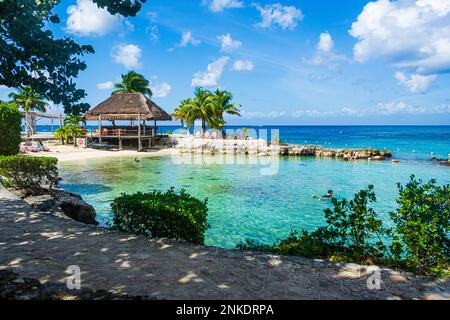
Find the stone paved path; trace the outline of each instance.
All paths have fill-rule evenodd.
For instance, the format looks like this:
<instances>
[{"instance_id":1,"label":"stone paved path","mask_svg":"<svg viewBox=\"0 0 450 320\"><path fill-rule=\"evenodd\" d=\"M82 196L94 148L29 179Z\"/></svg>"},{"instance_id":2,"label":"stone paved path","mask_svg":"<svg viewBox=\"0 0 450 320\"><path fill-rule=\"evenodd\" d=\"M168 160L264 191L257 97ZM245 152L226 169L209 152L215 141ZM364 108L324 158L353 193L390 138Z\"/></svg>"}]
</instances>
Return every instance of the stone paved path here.
<instances>
[{"instance_id":1,"label":"stone paved path","mask_svg":"<svg viewBox=\"0 0 450 320\"><path fill-rule=\"evenodd\" d=\"M165 240L155 240L125 234L80 223L49 213L33 211L27 204L0 187L0 269L12 270L23 277L32 277L43 283L66 283L66 267L77 264L81 269L81 283L83 287L96 290L104 289L112 292L166 299L422 299L426 298L441 299L450 299L450 289L448 281L419 278L389 270L381 270L382 285L380 290L370 290L367 286L367 277L373 272L363 267L351 264L336 264L331 262L311 260L298 257L287 257L197 246L191 246Z\"/></svg>"}]
</instances>

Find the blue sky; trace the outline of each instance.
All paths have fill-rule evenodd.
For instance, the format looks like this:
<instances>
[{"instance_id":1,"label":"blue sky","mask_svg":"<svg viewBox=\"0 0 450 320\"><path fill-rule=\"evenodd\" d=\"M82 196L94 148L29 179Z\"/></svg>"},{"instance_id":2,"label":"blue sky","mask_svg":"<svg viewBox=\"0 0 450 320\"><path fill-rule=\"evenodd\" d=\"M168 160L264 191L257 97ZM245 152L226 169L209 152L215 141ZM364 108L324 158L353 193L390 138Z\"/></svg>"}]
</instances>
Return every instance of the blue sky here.
<instances>
[{"instance_id":1,"label":"blue sky","mask_svg":"<svg viewBox=\"0 0 450 320\"><path fill-rule=\"evenodd\" d=\"M52 29L59 36L69 35L81 43L92 44L97 52L85 58L88 67L77 79L79 86L87 90L87 102L94 106L111 94L111 84L119 81L120 75L134 69L151 80L156 102L171 113L180 100L191 96L195 85L227 89L234 93L236 102L242 103L242 118L228 118L229 124L283 124L287 125L336 124L448 124L450 119L450 0L352 1L308 0L253 1L243 0L186 0L180 1L148 0L136 17L126 19L110 15L87 0L63 1L56 9L63 22ZM4 97L9 90L1 88L0 97Z\"/></svg>"}]
</instances>

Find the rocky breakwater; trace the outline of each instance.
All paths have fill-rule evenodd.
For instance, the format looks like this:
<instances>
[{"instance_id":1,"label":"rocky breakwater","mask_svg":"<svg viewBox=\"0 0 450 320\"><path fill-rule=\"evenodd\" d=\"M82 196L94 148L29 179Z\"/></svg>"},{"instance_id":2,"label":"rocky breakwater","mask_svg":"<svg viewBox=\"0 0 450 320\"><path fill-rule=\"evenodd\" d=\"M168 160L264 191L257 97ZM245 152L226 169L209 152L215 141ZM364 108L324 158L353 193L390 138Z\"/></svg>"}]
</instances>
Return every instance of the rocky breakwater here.
<instances>
[{"instance_id":1,"label":"rocky breakwater","mask_svg":"<svg viewBox=\"0 0 450 320\"><path fill-rule=\"evenodd\" d=\"M373 160L384 160L392 157L392 152L385 150L381 150L369 148L365 149L359 148L354 149L344 148L331 148L319 146L295 145L281 145L280 148L280 155L287 156L313 156L318 157L337 158L345 160L356 160L360 159Z\"/></svg>"},{"instance_id":2,"label":"rocky breakwater","mask_svg":"<svg viewBox=\"0 0 450 320\"><path fill-rule=\"evenodd\" d=\"M320 157L337 158L345 160L356 160L360 159L375 160L384 160L392 157L392 153L386 150L366 149L330 148L321 146L293 144L273 145L264 140L260 139L237 140L235 139L228 140L216 139L195 139L191 137L189 138L178 138L175 148L179 153L210 154L210 155L219 154L237 154L267 156L309 156Z\"/></svg>"},{"instance_id":3,"label":"rocky breakwater","mask_svg":"<svg viewBox=\"0 0 450 320\"><path fill-rule=\"evenodd\" d=\"M22 190L10 190L14 193L28 203L32 207L38 210L59 213L61 213L73 220L87 224L98 225L96 218L96 212L94 208L83 200L81 196L61 189L42 189L39 193Z\"/></svg>"}]
</instances>

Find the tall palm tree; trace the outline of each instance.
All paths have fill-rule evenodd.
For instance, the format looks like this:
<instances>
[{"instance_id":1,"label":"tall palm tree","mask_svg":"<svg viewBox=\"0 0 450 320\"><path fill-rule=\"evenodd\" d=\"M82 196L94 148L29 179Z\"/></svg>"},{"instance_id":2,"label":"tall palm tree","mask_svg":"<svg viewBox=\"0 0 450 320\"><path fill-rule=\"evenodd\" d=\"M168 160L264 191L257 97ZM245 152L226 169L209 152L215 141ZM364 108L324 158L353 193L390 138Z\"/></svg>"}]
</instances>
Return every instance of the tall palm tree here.
<instances>
[{"instance_id":1,"label":"tall palm tree","mask_svg":"<svg viewBox=\"0 0 450 320\"><path fill-rule=\"evenodd\" d=\"M22 107L25 112L39 111L40 112L46 112L47 101L45 103L46 98L42 95L36 92L30 87L23 87L18 90L18 93L13 93L15 92L9 94L9 98L20 107Z\"/></svg>"},{"instance_id":2,"label":"tall palm tree","mask_svg":"<svg viewBox=\"0 0 450 320\"><path fill-rule=\"evenodd\" d=\"M196 119L190 119L190 115L189 113L191 102L192 104L191 99L186 99L181 101L179 106L175 109L173 114L172 114L176 119L181 121L182 128L183 126L184 128L184 123L185 121L188 128L189 128L194 124L195 120Z\"/></svg>"},{"instance_id":3,"label":"tall palm tree","mask_svg":"<svg viewBox=\"0 0 450 320\"><path fill-rule=\"evenodd\" d=\"M191 119L201 119L202 133L203 135L206 131L206 124L210 127L214 127L214 123L212 97L212 93L208 90L200 87L195 89L195 97L192 99L190 99L187 105L188 107L188 114Z\"/></svg>"},{"instance_id":4,"label":"tall palm tree","mask_svg":"<svg viewBox=\"0 0 450 320\"><path fill-rule=\"evenodd\" d=\"M121 76L122 80L121 82L114 85L116 90L111 94L120 93L142 93L150 98L153 94L149 86L150 84L148 80L143 76L139 74L134 71L130 71L126 74Z\"/></svg>"},{"instance_id":5,"label":"tall palm tree","mask_svg":"<svg viewBox=\"0 0 450 320\"><path fill-rule=\"evenodd\" d=\"M232 103L233 98L233 94L225 90L216 89L213 94L211 98L211 105L213 117L212 126L215 129L221 129L226 123L223 116L227 114L240 116L240 109L241 105L237 103Z\"/></svg>"}]
</instances>

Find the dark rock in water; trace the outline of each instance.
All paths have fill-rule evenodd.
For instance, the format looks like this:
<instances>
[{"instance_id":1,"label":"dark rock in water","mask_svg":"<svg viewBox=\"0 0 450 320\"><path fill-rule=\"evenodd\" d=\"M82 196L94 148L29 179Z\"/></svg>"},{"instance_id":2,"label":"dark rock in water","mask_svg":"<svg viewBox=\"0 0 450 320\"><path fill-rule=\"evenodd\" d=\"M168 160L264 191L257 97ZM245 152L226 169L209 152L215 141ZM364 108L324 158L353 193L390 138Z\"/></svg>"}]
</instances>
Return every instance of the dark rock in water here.
<instances>
[{"instance_id":1,"label":"dark rock in water","mask_svg":"<svg viewBox=\"0 0 450 320\"><path fill-rule=\"evenodd\" d=\"M444 159L440 159L435 157L434 156L431 160L438 163L439 165L446 166L450 166L450 160Z\"/></svg>"},{"instance_id":2,"label":"dark rock in water","mask_svg":"<svg viewBox=\"0 0 450 320\"><path fill-rule=\"evenodd\" d=\"M96 218L96 212L94 208L83 200L80 196L77 195L75 196L68 192L66 195L60 196L56 199L57 204L63 213L74 220L87 224L99 225L98 224L95 218Z\"/></svg>"},{"instance_id":3,"label":"dark rock in water","mask_svg":"<svg viewBox=\"0 0 450 320\"><path fill-rule=\"evenodd\" d=\"M35 209L46 211L51 209L55 207L56 202L53 196L49 194L45 195L33 196L28 196L23 199L28 203Z\"/></svg>"}]
</instances>

